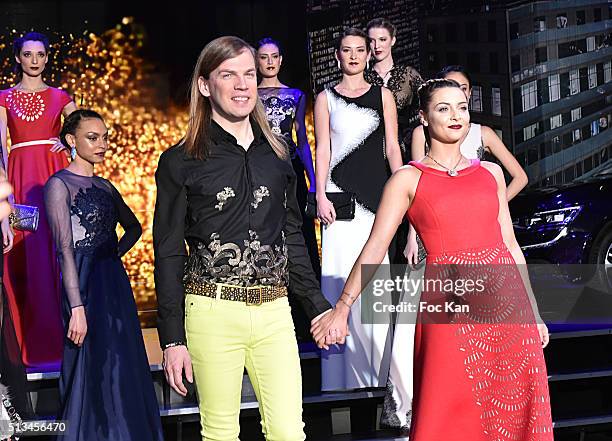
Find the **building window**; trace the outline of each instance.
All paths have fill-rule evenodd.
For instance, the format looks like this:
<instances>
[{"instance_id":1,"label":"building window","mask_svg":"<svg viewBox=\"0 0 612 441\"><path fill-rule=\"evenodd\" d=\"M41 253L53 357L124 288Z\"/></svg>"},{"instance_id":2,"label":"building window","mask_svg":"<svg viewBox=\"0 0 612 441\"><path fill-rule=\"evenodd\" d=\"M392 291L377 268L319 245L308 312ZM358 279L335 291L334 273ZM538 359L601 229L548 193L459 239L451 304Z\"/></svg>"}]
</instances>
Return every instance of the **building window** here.
<instances>
[{"instance_id":1,"label":"building window","mask_svg":"<svg viewBox=\"0 0 612 441\"><path fill-rule=\"evenodd\" d=\"M457 40L457 30L456 23L452 22L447 22L445 25L446 42L451 43L455 43Z\"/></svg>"},{"instance_id":2,"label":"building window","mask_svg":"<svg viewBox=\"0 0 612 441\"><path fill-rule=\"evenodd\" d=\"M520 55L514 55L512 56L511 57L511 69L513 73L515 72L519 72L521 68L520 57Z\"/></svg>"},{"instance_id":3,"label":"building window","mask_svg":"<svg viewBox=\"0 0 612 441\"><path fill-rule=\"evenodd\" d=\"M539 147L539 157L543 159L547 156L546 153L546 143L541 143Z\"/></svg>"},{"instance_id":4,"label":"building window","mask_svg":"<svg viewBox=\"0 0 612 441\"><path fill-rule=\"evenodd\" d=\"M538 99L537 105L540 106L549 102L550 102L549 81L548 77L545 77L537 81Z\"/></svg>"},{"instance_id":5,"label":"building window","mask_svg":"<svg viewBox=\"0 0 612 441\"><path fill-rule=\"evenodd\" d=\"M600 128L599 124L599 120L594 120L596 121L592 121L590 129L591 136L595 136L599 134L599 130Z\"/></svg>"},{"instance_id":6,"label":"building window","mask_svg":"<svg viewBox=\"0 0 612 441\"><path fill-rule=\"evenodd\" d=\"M581 91L585 91L588 90L589 86L588 81L588 69L589 68L585 67L579 69L579 73L580 89Z\"/></svg>"},{"instance_id":7,"label":"building window","mask_svg":"<svg viewBox=\"0 0 612 441\"><path fill-rule=\"evenodd\" d=\"M550 76L549 77L549 100L552 102L560 99L560 78L559 74L555 74Z\"/></svg>"},{"instance_id":8,"label":"building window","mask_svg":"<svg viewBox=\"0 0 612 441\"><path fill-rule=\"evenodd\" d=\"M604 67L603 63L599 63L596 65L597 79L597 84L600 85L604 84L605 83L604 78Z\"/></svg>"},{"instance_id":9,"label":"building window","mask_svg":"<svg viewBox=\"0 0 612 441\"><path fill-rule=\"evenodd\" d=\"M561 113L550 118L550 129L553 130L557 128L562 126L562 117Z\"/></svg>"},{"instance_id":10,"label":"building window","mask_svg":"<svg viewBox=\"0 0 612 441\"><path fill-rule=\"evenodd\" d=\"M556 25L558 29L565 28L567 27L567 14L565 13L561 13L563 14L558 14L556 17Z\"/></svg>"},{"instance_id":11,"label":"building window","mask_svg":"<svg viewBox=\"0 0 612 441\"><path fill-rule=\"evenodd\" d=\"M559 44L558 47L558 58L560 59L581 54L586 52L587 47L586 46L586 39L580 39L582 40L577 40Z\"/></svg>"},{"instance_id":12,"label":"building window","mask_svg":"<svg viewBox=\"0 0 612 441\"><path fill-rule=\"evenodd\" d=\"M571 112L571 121L573 122L578 120L581 119L582 115L581 114L581 107L577 107L579 108L572 109Z\"/></svg>"},{"instance_id":13,"label":"building window","mask_svg":"<svg viewBox=\"0 0 612 441\"><path fill-rule=\"evenodd\" d=\"M602 163L606 162L609 158L609 150L612 150L612 148L605 148L600 151L601 161ZM608 146L611 147L612 147L612 146Z\"/></svg>"},{"instance_id":14,"label":"building window","mask_svg":"<svg viewBox=\"0 0 612 441\"><path fill-rule=\"evenodd\" d=\"M601 8L596 8L593 10L594 18L594 22L597 22L602 21L602 12Z\"/></svg>"},{"instance_id":15,"label":"building window","mask_svg":"<svg viewBox=\"0 0 612 441\"><path fill-rule=\"evenodd\" d=\"M581 25L586 24L586 15L584 10L577 10L576 13L576 25Z\"/></svg>"},{"instance_id":16,"label":"building window","mask_svg":"<svg viewBox=\"0 0 612 441\"><path fill-rule=\"evenodd\" d=\"M534 32L542 32L546 30L545 16L534 17Z\"/></svg>"},{"instance_id":17,"label":"building window","mask_svg":"<svg viewBox=\"0 0 612 441\"><path fill-rule=\"evenodd\" d=\"M595 36L590 36L586 38L587 46L587 52L595 51Z\"/></svg>"},{"instance_id":18,"label":"building window","mask_svg":"<svg viewBox=\"0 0 612 441\"><path fill-rule=\"evenodd\" d=\"M560 81L560 96L561 98L565 98L570 96L570 89L569 72L566 72L559 75Z\"/></svg>"},{"instance_id":19,"label":"building window","mask_svg":"<svg viewBox=\"0 0 612 441\"><path fill-rule=\"evenodd\" d=\"M527 161L528 165L530 165L538 161L539 160L538 153L538 149L535 147L531 147L528 149L527 156Z\"/></svg>"},{"instance_id":20,"label":"building window","mask_svg":"<svg viewBox=\"0 0 612 441\"><path fill-rule=\"evenodd\" d=\"M559 136L554 136L551 141L552 149L553 154L561 151L561 140Z\"/></svg>"},{"instance_id":21,"label":"building window","mask_svg":"<svg viewBox=\"0 0 612 441\"><path fill-rule=\"evenodd\" d=\"M572 138L572 134L569 132L568 132L564 134L562 138L562 146L563 150L564 150L571 147L573 145Z\"/></svg>"},{"instance_id":22,"label":"building window","mask_svg":"<svg viewBox=\"0 0 612 441\"><path fill-rule=\"evenodd\" d=\"M545 46L543 47L539 47L535 49L535 56L536 64L539 64L547 61L547 47Z\"/></svg>"},{"instance_id":23,"label":"building window","mask_svg":"<svg viewBox=\"0 0 612 441\"><path fill-rule=\"evenodd\" d=\"M606 83L612 81L612 62L610 61L609 61L604 64L604 83Z\"/></svg>"},{"instance_id":24,"label":"building window","mask_svg":"<svg viewBox=\"0 0 612 441\"><path fill-rule=\"evenodd\" d=\"M578 177L582 175L583 173L583 167L582 162L580 162L576 164L576 176Z\"/></svg>"},{"instance_id":25,"label":"building window","mask_svg":"<svg viewBox=\"0 0 612 441\"><path fill-rule=\"evenodd\" d=\"M593 157L588 157L583 161L584 167L583 165L584 171L584 173L587 173L591 171L593 167L592 158Z\"/></svg>"},{"instance_id":26,"label":"building window","mask_svg":"<svg viewBox=\"0 0 612 441\"><path fill-rule=\"evenodd\" d=\"M489 67L490 73L492 73L497 74L499 71L498 56L497 52L493 52L489 54Z\"/></svg>"},{"instance_id":27,"label":"building window","mask_svg":"<svg viewBox=\"0 0 612 441\"><path fill-rule=\"evenodd\" d=\"M604 130L607 129L608 125L607 117L605 116L601 116L599 119L599 124L600 130Z\"/></svg>"},{"instance_id":28,"label":"building window","mask_svg":"<svg viewBox=\"0 0 612 441\"><path fill-rule=\"evenodd\" d=\"M600 165L600 161L599 156L600 155L596 154L592 156L593 160L594 169Z\"/></svg>"},{"instance_id":29,"label":"building window","mask_svg":"<svg viewBox=\"0 0 612 441\"><path fill-rule=\"evenodd\" d=\"M469 42L478 42L479 38L478 26L478 22L467 22L465 26L465 30L466 40Z\"/></svg>"},{"instance_id":30,"label":"building window","mask_svg":"<svg viewBox=\"0 0 612 441\"><path fill-rule=\"evenodd\" d=\"M482 101L482 87L475 84L472 88L472 92L469 105L471 111L478 112L483 112Z\"/></svg>"},{"instance_id":31,"label":"building window","mask_svg":"<svg viewBox=\"0 0 612 441\"><path fill-rule=\"evenodd\" d=\"M588 88L591 89L597 87L597 75L596 66L594 65L589 65L588 68Z\"/></svg>"},{"instance_id":32,"label":"building window","mask_svg":"<svg viewBox=\"0 0 612 441\"><path fill-rule=\"evenodd\" d=\"M609 34L604 34L596 35L595 38L595 50L598 50L606 47L610 47L612 44L612 35L608 33Z\"/></svg>"},{"instance_id":33,"label":"building window","mask_svg":"<svg viewBox=\"0 0 612 441\"><path fill-rule=\"evenodd\" d=\"M570 70L569 74L570 90L570 94L573 95L580 93L580 82L579 71L576 69L572 69L574 70Z\"/></svg>"},{"instance_id":34,"label":"building window","mask_svg":"<svg viewBox=\"0 0 612 441\"><path fill-rule=\"evenodd\" d=\"M492 20L488 20L488 38L489 42L493 42L497 41L497 32L496 21Z\"/></svg>"},{"instance_id":35,"label":"building window","mask_svg":"<svg viewBox=\"0 0 612 441\"><path fill-rule=\"evenodd\" d=\"M526 141L538 135L539 131L539 122L538 122L524 128L523 129L523 137L525 141Z\"/></svg>"},{"instance_id":36,"label":"building window","mask_svg":"<svg viewBox=\"0 0 612 441\"><path fill-rule=\"evenodd\" d=\"M492 114L497 116L501 116L502 112L501 111L501 89L498 87L492 87Z\"/></svg>"},{"instance_id":37,"label":"building window","mask_svg":"<svg viewBox=\"0 0 612 441\"><path fill-rule=\"evenodd\" d=\"M572 135L572 142L575 144L581 142L581 131L578 127L578 129L573 130Z\"/></svg>"},{"instance_id":38,"label":"building window","mask_svg":"<svg viewBox=\"0 0 612 441\"><path fill-rule=\"evenodd\" d=\"M532 81L521 86L522 106L523 112L533 109L537 106L537 81Z\"/></svg>"},{"instance_id":39,"label":"building window","mask_svg":"<svg viewBox=\"0 0 612 441\"><path fill-rule=\"evenodd\" d=\"M517 23L511 23L509 29L510 35L510 39L513 40L518 38L519 36L519 24Z\"/></svg>"}]
</instances>

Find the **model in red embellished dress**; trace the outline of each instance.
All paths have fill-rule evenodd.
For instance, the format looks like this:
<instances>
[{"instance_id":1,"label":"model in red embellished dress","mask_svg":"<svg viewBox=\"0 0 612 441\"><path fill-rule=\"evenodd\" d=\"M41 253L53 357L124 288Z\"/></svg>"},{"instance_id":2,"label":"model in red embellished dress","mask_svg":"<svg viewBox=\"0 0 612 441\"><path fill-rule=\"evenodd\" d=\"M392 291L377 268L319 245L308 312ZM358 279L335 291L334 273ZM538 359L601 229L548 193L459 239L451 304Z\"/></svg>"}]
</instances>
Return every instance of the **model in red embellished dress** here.
<instances>
[{"instance_id":1,"label":"model in red embellished dress","mask_svg":"<svg viewBox=\"0 0 612 441\"><path fill-rule=\"evenodd\" d=\"M360 292L362 264L380 264L397 227L406 213L420 236L428 253L425 282L437 272L464 271L468 274L478 268L494 276L485 286L484 295L471 297L467 302L457 289L447 299L470 304L472 312L446 315L447 321L431 321L438 317L419 312L415 333L413 414L410 435L412 441L551 441L553 437L549 394L543 349L548 343L548 331L539 316L527 277L521 274L525 259L515 239L507 203L505 181L500 167L495 164L464 158L460 151L461 141L469 127L468 99L455 81L442 79L428 81L419 90L421 122L425 127L431 149L427 157L419 163L412 162L395 173L387 183L371 234L354 267L336 306L348 316L348 311ZM438 300L437 293L425 286L421 300ZM492 305L499 308L496 315L476 314ZM339 320L331 328L329 339L333 340L333 331L347 325Z\"/></svg>"},{"instance_id":2,"label":"model in red embellished dress","mask_svg":"<svg viewBox=\"0 0 612 441\"><path fill-rule=\"evenodd\" d=\"M28 366L41 366L60 363L63 345L63 330L60 311L60 274L50 235L44 207L43 188L49 177L68 165L67 152L57 138L61 127L61 116L70 114L76 107L69 95L64 91L48 86L43 82L42 73L48 60L49 42L43 34L30 33L14 41L15 57L22 80L14 87L0 92L0 131L3 157L2 164L14 189L14 203L38 207L41 213L38 228L35 232L11 231L7 222L2 223L2 228L6 257L4 274L8 306L14 322L24 364ZM7 162L7 128L12 142Z\"/></svg>"}]
</instances>

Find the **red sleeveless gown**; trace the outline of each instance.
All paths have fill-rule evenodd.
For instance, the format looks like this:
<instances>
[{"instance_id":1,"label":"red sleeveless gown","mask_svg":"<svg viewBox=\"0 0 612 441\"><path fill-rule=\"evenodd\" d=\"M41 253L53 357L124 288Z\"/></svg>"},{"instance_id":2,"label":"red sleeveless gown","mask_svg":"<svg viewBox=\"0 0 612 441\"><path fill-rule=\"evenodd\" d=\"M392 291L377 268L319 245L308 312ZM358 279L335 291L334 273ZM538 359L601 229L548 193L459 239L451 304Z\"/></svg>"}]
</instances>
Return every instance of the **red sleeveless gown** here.
<instances>
[{"instance_id":1,"label":"red sleeveless gown","mask_svg":"<svg viewBox=\"0 0 612 441\"><path fill-rule=\"evenodd\" d=\"M410 436L410 441L553 441L553 435L546 367L537 329L523 283L498 287L497 295L515 309L531 315L531 319L489 324L464 318L447 324L430 323L420 313L415 332L415 356L413 415ZM414 162L409 163L422 172L415 196L407 215L420 236L428 253L426 275L434 267L450 268L452 264L465 269L474 264L487 269L509 267L517 274L514 259L504 244L498 219L499 205L495 177L474 159L470 166L453 178L445 172ZM424 290L422 299L428 295Z\"/></svg>"},{"instance_id":2,"label":"red sleeveless gown","mask_svg":"<svg viewBox=\"0 0 612 441\"><path fill-rule=\"evenodd\" d=\"M64 334L60 310L60 273L44 208L43 187L50 176L69 165L65 152L51 153L52 142L48 138L60 136L62 110L73 100L65 91L50 87L44 91L31 93L12 89L0 91L0 106L6 108L8 128L12 146L23 143L29 145L12 147L8 160L8 178L14 189L15 203L38 207L41 213L37 232L25 232L15 231L14 247L6 256L4 263L4 274L8 303L15 327L18 342L21 348L23 363L27 366L38 366L53 365L61 362Z\"/></svg>"}]
</instances>

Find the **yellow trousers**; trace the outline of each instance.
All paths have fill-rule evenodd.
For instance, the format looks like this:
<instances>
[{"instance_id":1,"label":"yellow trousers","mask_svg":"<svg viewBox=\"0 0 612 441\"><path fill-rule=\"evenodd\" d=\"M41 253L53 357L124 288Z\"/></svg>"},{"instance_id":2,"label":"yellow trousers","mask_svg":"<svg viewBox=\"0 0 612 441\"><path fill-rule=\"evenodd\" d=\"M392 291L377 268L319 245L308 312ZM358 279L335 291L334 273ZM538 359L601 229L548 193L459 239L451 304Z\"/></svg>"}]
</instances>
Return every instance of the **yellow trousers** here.
<instances>
[{"instance_id":1,"label":"yellow trousers","mask_svg":"<svg viewBox=\"0 0 612 441\"><path fill-rule=\"evenodd\" d=\"M207 441L235 441L239 439L239 418L242 380L245 366L257 397L263 431L267 441L305 441L302 417L302 388L300 363L294 327L287 298L285 297L257 306L248 306L243 302L224 300L189 294L186 298L185 321L188 348L192 361L199 402L202 440Z\"/></svg>"}]
</instances>

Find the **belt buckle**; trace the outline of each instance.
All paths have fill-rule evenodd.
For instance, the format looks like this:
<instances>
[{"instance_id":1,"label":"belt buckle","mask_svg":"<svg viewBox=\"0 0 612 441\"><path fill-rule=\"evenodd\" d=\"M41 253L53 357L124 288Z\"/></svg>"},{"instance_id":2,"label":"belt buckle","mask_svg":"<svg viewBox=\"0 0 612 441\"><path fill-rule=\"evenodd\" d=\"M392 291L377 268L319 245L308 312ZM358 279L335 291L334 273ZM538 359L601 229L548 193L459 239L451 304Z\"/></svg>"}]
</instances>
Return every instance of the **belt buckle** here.
<instances>
[{"instance_id":1,"label":"belt buckle","mask_svg":"<svg viewBox=\"0 0 612 441\"><path fill-rule=\"evenodd\" d=\"M259 287L247 287L246 290L246 305L249 306L260 306L263 302L262 293L263 295L263 288ZM254 302L250 301L250 298L249 293L256 291L258 294L258 302Z\"/></svg>"}]
</instances>

